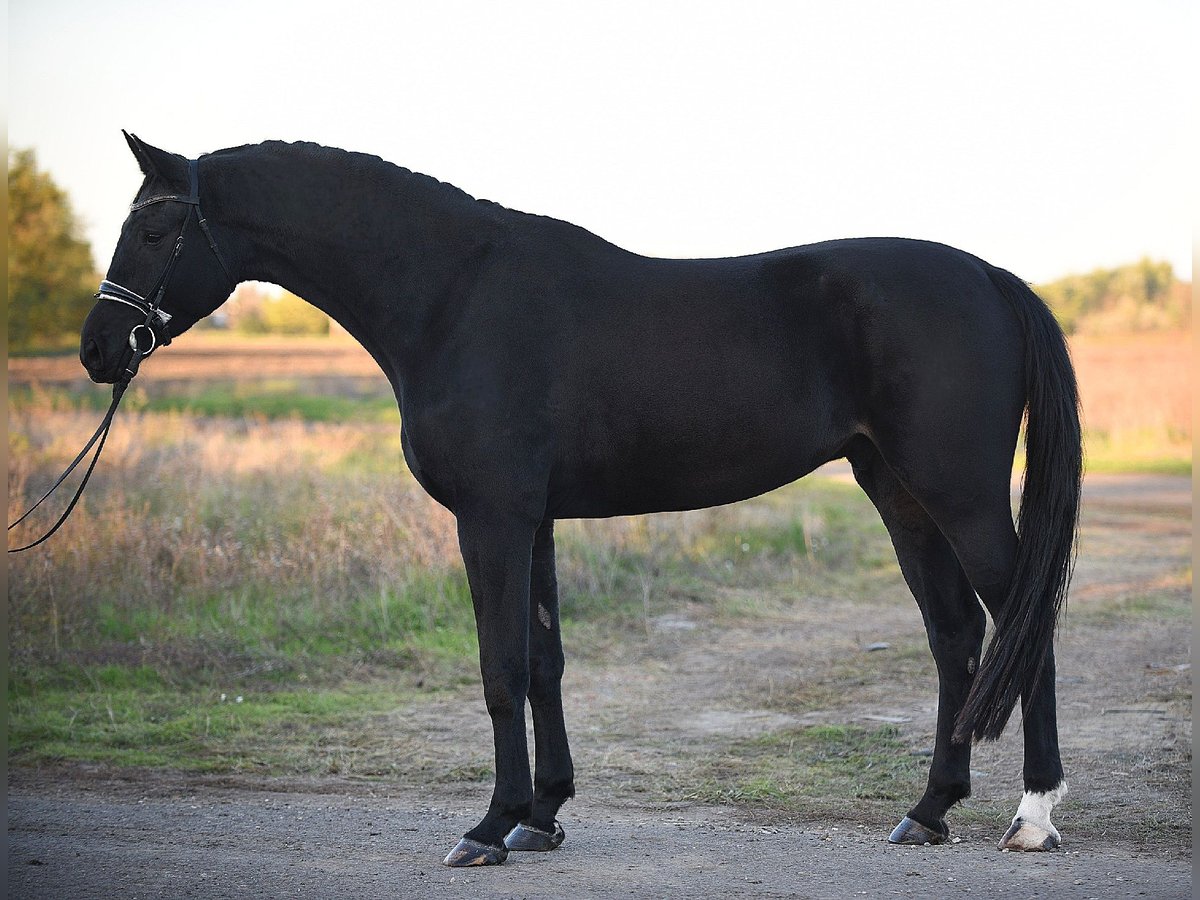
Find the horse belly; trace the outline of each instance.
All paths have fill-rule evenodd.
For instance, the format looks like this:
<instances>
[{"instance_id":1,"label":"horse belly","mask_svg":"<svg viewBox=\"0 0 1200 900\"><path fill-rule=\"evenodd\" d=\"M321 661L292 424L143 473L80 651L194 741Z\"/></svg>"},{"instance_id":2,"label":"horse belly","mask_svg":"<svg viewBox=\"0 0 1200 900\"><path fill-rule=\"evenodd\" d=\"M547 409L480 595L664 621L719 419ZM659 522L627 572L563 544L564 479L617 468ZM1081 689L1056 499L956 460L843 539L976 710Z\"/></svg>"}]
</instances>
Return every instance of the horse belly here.
<instances>
[{"instance_id":1,"label":"horse belly","mask_svg":"<svg viewBox=\"0 0 1200 900\"><path fill-rule=\"evenodd\" d=\"M660 403L632 403L581 417L572 428L575 439L560 456L551 485L550 508L554 517L598 517L711 507L745 499L789 483L836 456L847 437L834 423L833 406L826 397L800 397L781 390L689 398L676 394Z\"/></svg>"}]
</instances>

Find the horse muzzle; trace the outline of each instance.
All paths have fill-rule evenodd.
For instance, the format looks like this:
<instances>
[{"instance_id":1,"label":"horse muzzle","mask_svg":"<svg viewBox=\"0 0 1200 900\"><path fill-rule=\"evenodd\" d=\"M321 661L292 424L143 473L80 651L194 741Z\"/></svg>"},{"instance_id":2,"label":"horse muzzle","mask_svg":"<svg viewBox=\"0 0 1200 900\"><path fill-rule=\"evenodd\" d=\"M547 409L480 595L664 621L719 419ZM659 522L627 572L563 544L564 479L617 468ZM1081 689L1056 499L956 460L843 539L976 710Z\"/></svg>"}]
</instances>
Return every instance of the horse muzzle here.
<instances>
[{"instance_id":1,"label":"horse muzzle","mask_svg":"<svg viewBox=\"0 0 1200 900\"><path fill-rule=\"evenodd\" d=\"M105 356L96 338L86 338L81 343L79 359L92 381L98 383L112 383L104 376L105 364Z\"/></svg>"}]
</instances>

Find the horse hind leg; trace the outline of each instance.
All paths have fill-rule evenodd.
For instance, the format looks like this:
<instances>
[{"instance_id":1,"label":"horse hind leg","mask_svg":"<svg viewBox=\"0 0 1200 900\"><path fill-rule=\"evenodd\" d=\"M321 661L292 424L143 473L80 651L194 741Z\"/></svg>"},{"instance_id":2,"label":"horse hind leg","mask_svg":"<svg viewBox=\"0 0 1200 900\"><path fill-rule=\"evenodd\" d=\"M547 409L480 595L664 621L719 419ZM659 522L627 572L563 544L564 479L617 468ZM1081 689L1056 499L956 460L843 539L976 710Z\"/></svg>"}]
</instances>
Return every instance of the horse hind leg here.
<instances>
[{"instance_id":1,"label":"horse hind leg","mask_svg":"<svg viewBox=\"0 0 1200 900\"><path fill-rule=\"evenodd\" d=\"M1022 694L1025 759L1023 776L1025 792L1010 826L998 845L1000 849L1031 851L1052 850L1061 844L1061 836L1050 820L1050 812L1066 796L1067 788L1061 763L1057 733L1054 654L1051 648L1041 674L1031 694Z\"/></svg>"},{"instance_id":2,"label":"horse hind leg","mask_svg":"<svg viewBox=\"0 0 1200 900\"><path fill-rule=\"evenodd\" d=\"M939 472L955 471L959 483L926 484L921 466L906 465L906 482L914 505L918 499L952 551L965 578L963 591L976 594L994 620L1006 601L1015 566L1017 538L1012 519L1007 466L981 464L974 467L939 467ZM1022 693L1024 750L1024 794L1012 823L998 846L1004 850L1048 850L1057 847L1062 839L1050 820L1051 810L1067 793L1061 762L1057 730L1053 650L1051 646L1039 679L1031 691ZM979 660L978 642L970 658L972 673L961 684L962 695L955 694L952 714L945 718L952 729ZM939 660L943 691L939 711L938 741L950 740L943 730L946 678ZM936 644L935 627L930 628L931 647ZM953 746L966 748L967 741ZM978 626L982 636L982 616ZM891 480L900 482L893 472Z\"/></svg>"},{"instance_id":3,"label":"horse hind leg","mask_svg":"<svg viewBox=\"0 0 1200 900\"><path fill-rule=\"evenodd\" d=\"M877 508L892 539L902 571L922 613L939 678L939 700L934 754L924 794L889 836L892 843L910 844L943 843L950 837L945 817L949 809L970 794L970 744L951 741L955 722L968 693L980 654L985 626L984 614L951 546L925 510L905 488L869 441L861 437L848 454L857 480Z\"/></svg>"},{"instance_id":4,"label":"horse hind leg","mask_svg":"<svg viewBox=\"0 0 1200 900\"><path fill-rule=\"evenodd\" d=\"M530 816L515 827L504 840L508 850L545 851L556 849L566 836L556 817L562 804L574 794L573 768L566 732L562 705L561 680L564 669L564 658L561 640L552 519L547 518L536 532L532 556L530 602L530 673L529 700L534 722L535 752L534 796Z\"/></svg>"}]
</instances>

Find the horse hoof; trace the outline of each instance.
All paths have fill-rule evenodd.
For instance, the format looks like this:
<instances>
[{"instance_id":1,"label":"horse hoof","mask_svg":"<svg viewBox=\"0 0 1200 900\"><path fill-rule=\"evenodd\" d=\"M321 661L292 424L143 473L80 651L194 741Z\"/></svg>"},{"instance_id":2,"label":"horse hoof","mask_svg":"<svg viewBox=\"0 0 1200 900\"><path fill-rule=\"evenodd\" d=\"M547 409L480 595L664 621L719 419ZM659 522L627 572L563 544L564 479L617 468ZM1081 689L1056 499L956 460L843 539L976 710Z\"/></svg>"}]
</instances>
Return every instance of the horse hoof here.
<instances>
[{"instance_id":1,"label":"horse hoof","mask_svg":"<svg viewBox=\"0 0 1200 900\"><path fill-rule=\"evenodd\" d=\"M918 845L930 844L935 845L945 843L949 837L948 828L942 823L943 831L934 831L907 816L897 826L888 838L889 842L893 844Z\"/></svg>"},{"instance_id":2,"label":"horse hoof","mask_svg":"<svg viewBox=\"0 0 1200 900\"><path fill-rule=\"evenodd\" d=\"M553 833L520 823L509 833L504 842L507 849L513 851L551 851L561 845L565 837L565 833L560 824L555 820Z\"/></svg>"},{"instance_id":3,"label":"horse hoof","mask_svg":"<svg viewBox=\"0 0 1200 900\"><path fill-rule=\"evenodd\" d=\"M997 846L1000 850L1023 851L1048 851L1057 848L1060 844L1060 836L1053 830L1049 831L1038 825L1018 818L1014 820L1012 824Z\"/></svg>"},{"instance_id":4,"label":"horse hoof","mask_svg":"<svg viewBox=\"0 0 1200 900\"><path fill-rule=\"evenodd\" d=\"M445 866L456 867L498 865L504 862L508 855L508 850L504 847L496 847L478 842L464 837L442 862Z\"/></svg>"}]
</instances>

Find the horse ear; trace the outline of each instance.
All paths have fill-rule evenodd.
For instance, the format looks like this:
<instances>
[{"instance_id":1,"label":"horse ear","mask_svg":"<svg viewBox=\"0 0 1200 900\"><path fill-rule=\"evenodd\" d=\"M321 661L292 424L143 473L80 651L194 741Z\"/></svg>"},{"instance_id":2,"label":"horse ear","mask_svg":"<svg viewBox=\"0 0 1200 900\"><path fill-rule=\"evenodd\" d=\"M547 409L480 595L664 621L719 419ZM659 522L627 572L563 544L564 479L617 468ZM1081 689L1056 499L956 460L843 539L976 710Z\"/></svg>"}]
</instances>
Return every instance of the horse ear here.
<instances>
[{"instance_id":1,"label":"horse ear","mask_svg":"<svg viewBox=\"0 0 1200 900\"><path fill-rule=\"evenodd\" d=\"M122 133L131 151L137 160L140 168L144 175L149 176L154 174L153 166L143 147L141 142L137 137L122 129Z\"/></svg>"},{"instance_id":2,"label":"horse ear","mask_svg":"<svg viewBox=\"0 0 1200 900\"><path fill-rule=\"evenodd\" d=\"M138 136L122 131L144 175L157 177L170 185L186 190L189 183L187 168L187 160L181 156L162 150L138 139Z\"/></svg>"}]
</instances>

